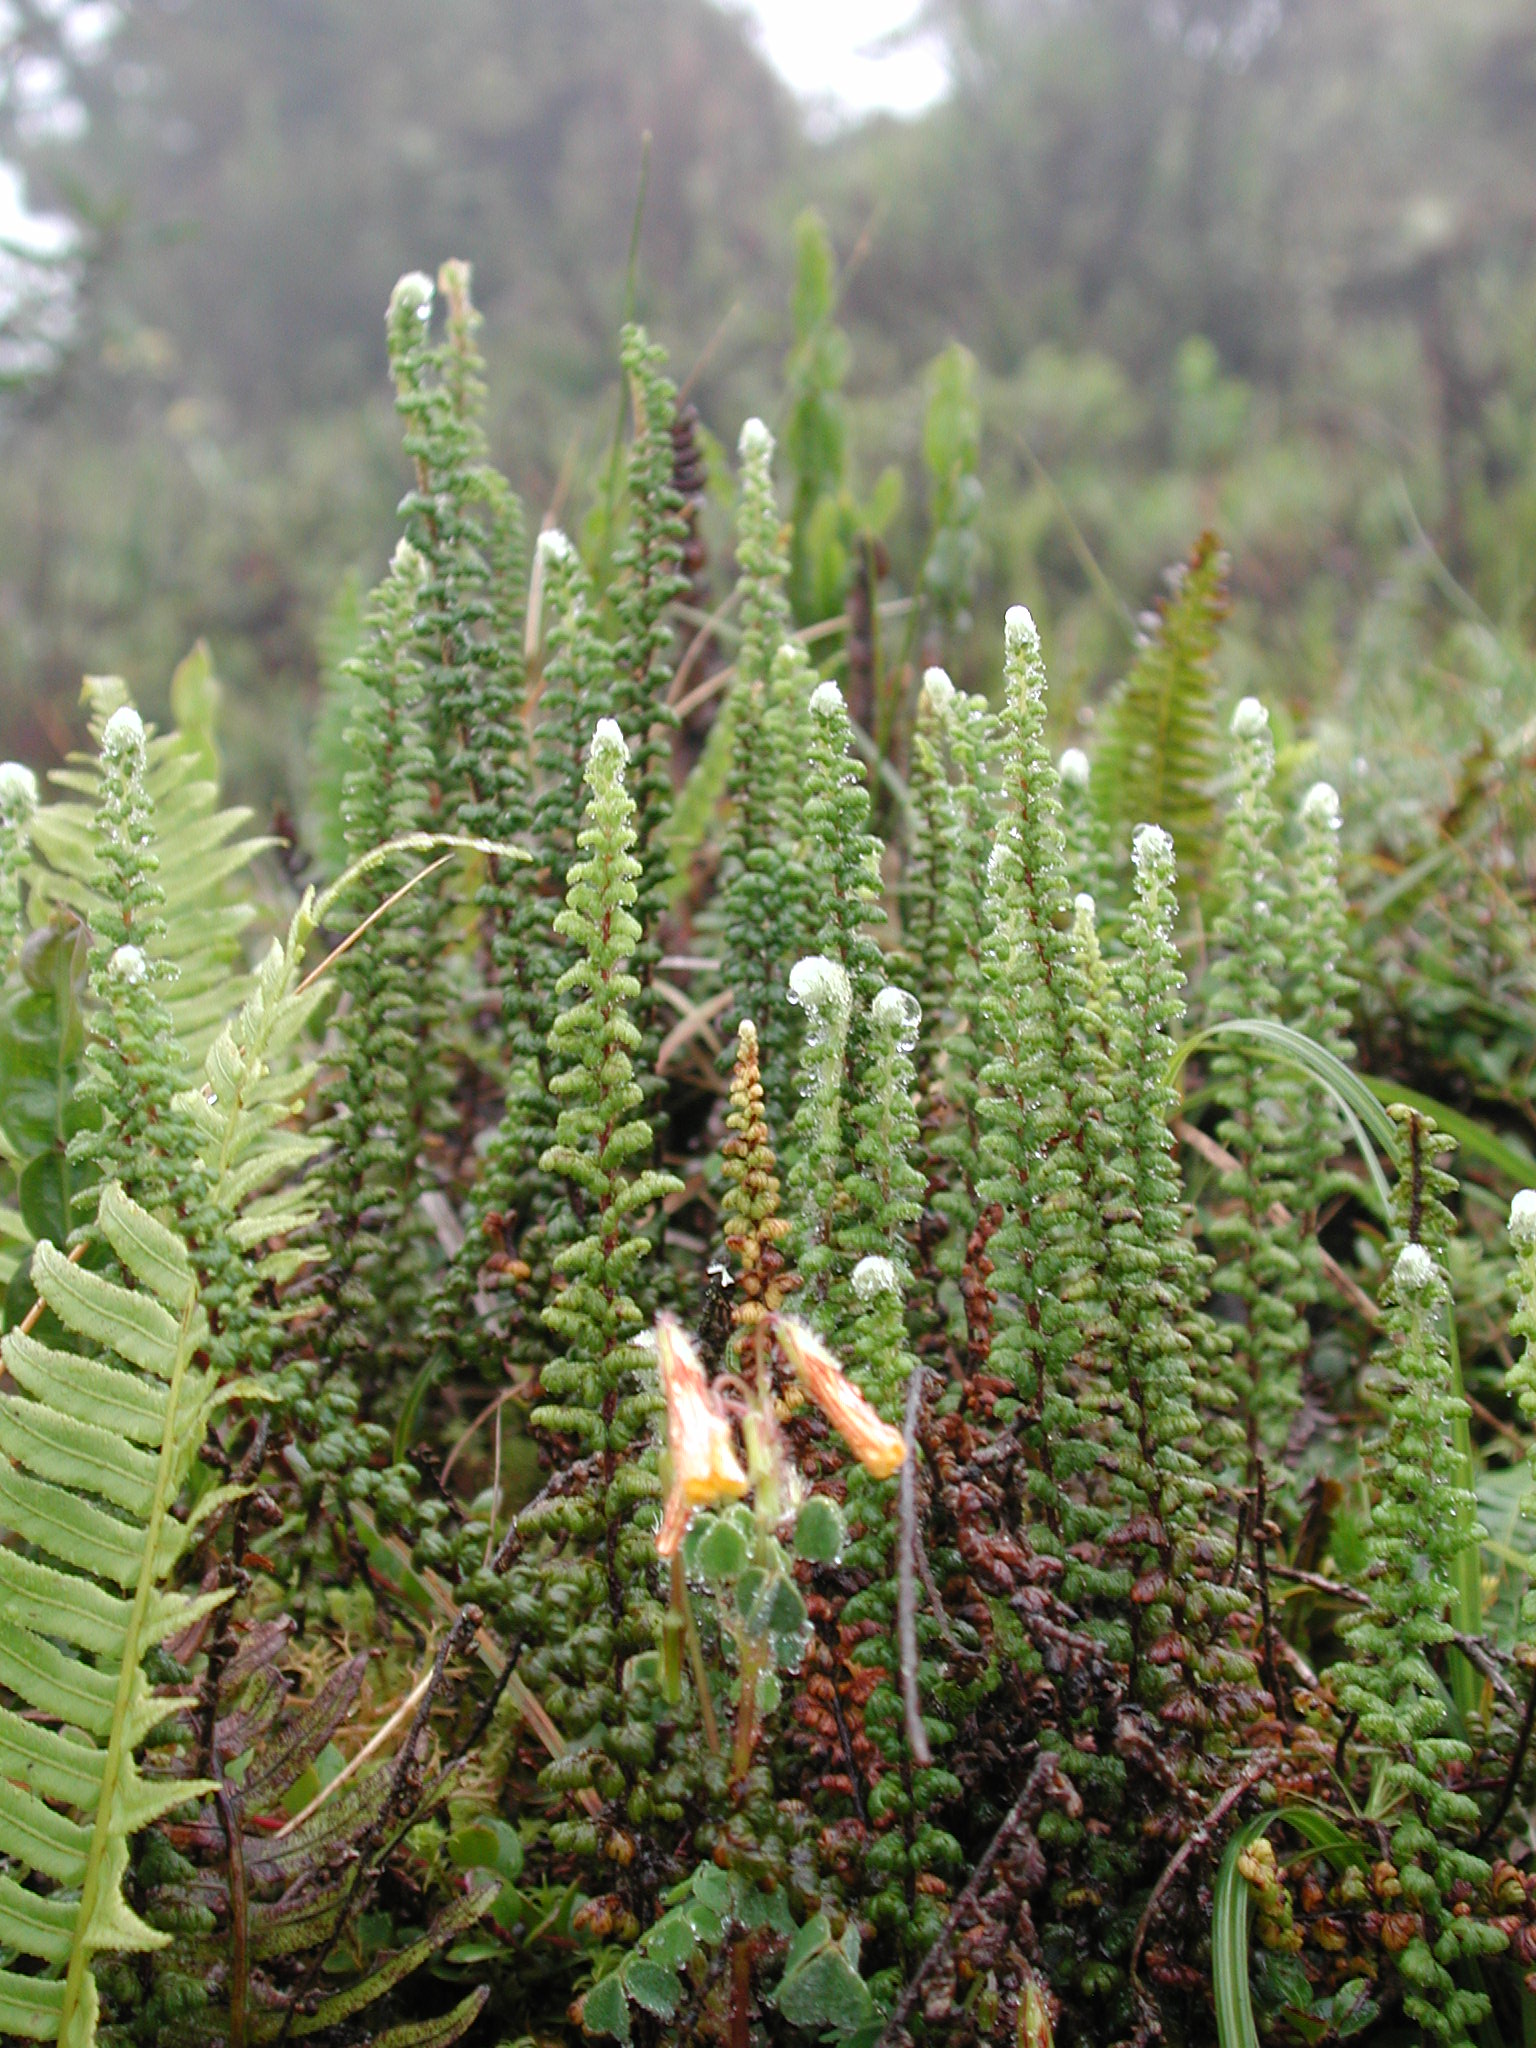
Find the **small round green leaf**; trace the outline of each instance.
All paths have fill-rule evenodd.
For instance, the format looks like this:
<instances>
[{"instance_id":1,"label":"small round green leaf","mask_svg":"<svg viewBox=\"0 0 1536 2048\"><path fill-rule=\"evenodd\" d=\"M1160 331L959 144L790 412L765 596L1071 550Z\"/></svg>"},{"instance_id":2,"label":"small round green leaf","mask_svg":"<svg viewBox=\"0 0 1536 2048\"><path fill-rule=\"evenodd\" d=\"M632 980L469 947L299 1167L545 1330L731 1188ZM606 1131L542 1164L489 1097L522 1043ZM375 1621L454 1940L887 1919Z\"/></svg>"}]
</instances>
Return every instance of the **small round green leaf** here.
<instances>
[{"instance_id":1,"label":"small round green leaf","mask_svg":"<svg viewBox=\"0 0 1536 2048\"><path fill-rule=\"evenodd\" d=\"M693 1559L697 1569L710 1581L717 1584L737 1578L745 1570L749 1554L747 1542L734 1524L717 1518L700 1543Z\"/></svg>"},{"instance_id":2,"label":"small round green leaf","mask_svg":"<svg viewBox=\"0 0 1536 2048\"><path fill-rule=\"evenodd\" d=\"M584 2032L596 2036L611 2036L624 2045L631 2041L631 2025L627 1999L618 1975L614 1974L602 1979L585 1994L581 2006L581 2020Z\"/></svg>"},{"instance_id":3,"label":"small round green leaf","mask_svg":"<svg viewBox=\"0 0 1536 2048\"><path fill-rule=\"evenodd\" d=\"M821 1496L812 1496L804 1503L796 1520L794 1542L796 1554L807 1561L822 1564L836 1564L841 1557L846 1539L846 1530L841 1512L835 1503Z\"/></svg>"},{"instance_id":4,"label":"small round green leaf","mask_svg":"<svg viewBox=\"0 0 1536 2048\"><path fill-rule=\"evenodd\" d=\"M663 2020L671 2018L681 1998L682 1986L675 1972L646 1957L632 1957L625 1966L623 1973L625 1988L634 2001L653 2016Z\"/></svg>"}]
</instances>

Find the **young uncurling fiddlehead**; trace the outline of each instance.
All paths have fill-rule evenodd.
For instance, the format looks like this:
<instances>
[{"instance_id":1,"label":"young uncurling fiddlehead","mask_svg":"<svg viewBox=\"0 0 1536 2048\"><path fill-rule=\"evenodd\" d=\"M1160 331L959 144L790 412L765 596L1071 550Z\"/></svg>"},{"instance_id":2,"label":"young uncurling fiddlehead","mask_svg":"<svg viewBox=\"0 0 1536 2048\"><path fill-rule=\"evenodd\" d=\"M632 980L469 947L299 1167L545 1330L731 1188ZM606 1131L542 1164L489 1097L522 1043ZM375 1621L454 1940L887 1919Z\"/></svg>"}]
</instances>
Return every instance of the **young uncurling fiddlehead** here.
<instances>
[{"instance_id":1,"label":"young uncurling fiddlehead","mask_svg":"<svg viewBox=\"0 0 1536 2048\"><path fill-rule=\"evenodd\" d=\"M1119 1404L1116 1462L1109 1481L1121 1513L1115 1545L1132 1565L1139 1593L1130 1604L1133 1687L1173 1719L1172 1702L1195 1699L1220 1662L1194 1653L1194 1641L1220 1637L1224 1619L1247 1608L1247 1591L1216 1584L1210 1512L1218 1383L1202 1369L1212 1339L1202 1305L1212 1269L1187 1232L1183 1192L1170 1127L1179 1105L1170 1075L1176 1031L1183 1017L1183 975L1174 943L1175 859L1172 838L1159 827L1142 825L1133 838L1134 889L1115 977L1123 1012L1116 1020L1117 1047L1105 1118L1115 1146L1107 1204L1105 1291L1111 1316L1112 1381ZM1180 1653L1149 1664L1144 1650L1166 1630ZM1198 1580L1200 1619L1192 1624L1184 1608Z\"/></svg>"},{"instance_id":2,"label":"young uncurling fiddlehead","mask_svg":"<svg viewBox=\"0 0 1536 2048\"><path fill-rule=\"evenodd\" d=\"M956 689L945 671L934 666L925 671L913 730L909 784L912 812L911 843L904 863L902 893L902 949L923 1014L916 1064L931 1121L936 1117L941 1043L954 985L958 937L947 914L953 868L957 855L958 822L951 773L951 732L955 714Z\"/></svg>"},{"instance_id":3,"label":"young uncurling fiddlehead","mask_svg":"<svg viewBox=\"0 0 1536 2048\"><path fill-rule=\"evenodd\" d=\"M983 1208L977 1193L980 1171L979 1076L992 1047L987 1012L987 874L997 827L997 731L995 717L982 699L955 690L941 670L930 674L945 725L954 772L955 839L941 915L950 940L954 962L949 1014L924 1018L930 1037L943 1036L941 1094L929 1111L935 1127L930 1143L933 1207L948 1229L937 1260L944 1274L958 1279L968 1244Z\"/></svg>"}]
</instances>

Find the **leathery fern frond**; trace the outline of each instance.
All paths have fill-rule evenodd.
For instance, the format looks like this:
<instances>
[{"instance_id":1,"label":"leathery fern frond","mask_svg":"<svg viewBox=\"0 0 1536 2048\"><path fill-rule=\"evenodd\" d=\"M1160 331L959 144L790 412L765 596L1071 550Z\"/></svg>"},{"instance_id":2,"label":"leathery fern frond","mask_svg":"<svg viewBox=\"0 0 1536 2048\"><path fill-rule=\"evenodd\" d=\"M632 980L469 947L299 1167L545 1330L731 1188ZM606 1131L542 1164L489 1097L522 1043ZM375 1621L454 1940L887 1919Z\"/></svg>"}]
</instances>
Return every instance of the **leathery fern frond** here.
<instances>
[{"instance_id":1,"label":"leathery fern frond","mask_svg":"<svg viewBox=\"0 0 1536 2048\"><path fill-rule=\"evenodd\" d=\"M123 1276L115 1279L73 1263L46 1241L33 1254L33 1284L64 1336L62 1346L16 1329L4 1337L3 1360L17 1390L0 1398L0 1520L24 1547L0 1547L0 1817L11 1869L0 1875L0 1938L14 1959L0 1971L0 2033L81 2048L95 2040L98 2001L92 1962L103 1952L145 1951L166 1941L131 1910L122 1892L130 1837L169 1809L211 1787L146 1781L134 1753L150 1731L189 1702L152 1691L143 1666L151 1648L186 1629L226 1596L174 1591L172 1577L200 1522L229 1496L221 1488L183 1520L176 1507L222 1394L205 1358L210 1335L191 1262L182 1239L110 1184L102 1192L97 1224Z\"/></svg>"}]
</instances>

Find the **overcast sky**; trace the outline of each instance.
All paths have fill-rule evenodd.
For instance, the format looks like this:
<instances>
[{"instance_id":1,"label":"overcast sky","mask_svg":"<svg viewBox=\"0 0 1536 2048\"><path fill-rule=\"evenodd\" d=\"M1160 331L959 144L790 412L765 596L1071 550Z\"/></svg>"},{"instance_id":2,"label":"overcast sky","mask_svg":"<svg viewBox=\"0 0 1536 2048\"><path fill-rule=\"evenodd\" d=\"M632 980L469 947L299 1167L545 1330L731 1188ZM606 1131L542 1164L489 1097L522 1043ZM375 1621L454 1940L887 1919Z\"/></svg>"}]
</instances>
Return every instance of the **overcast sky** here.
<instances>
[{"instance_id":1,"label":"overcast sky","mask_svg":"<svg viewBox=\"0 0 1536 2048\"><path fill-rule=\"evenodd\" d=\"M883 108L899 113L915 113L941 95L946 85L944 58L936 39L926 38L893 51L879 49L882 39L908 26L918 11L916 0L736 0L736 4L755 21L761 48L798 94L845 119Z\"/></svg>"}]
</instances>

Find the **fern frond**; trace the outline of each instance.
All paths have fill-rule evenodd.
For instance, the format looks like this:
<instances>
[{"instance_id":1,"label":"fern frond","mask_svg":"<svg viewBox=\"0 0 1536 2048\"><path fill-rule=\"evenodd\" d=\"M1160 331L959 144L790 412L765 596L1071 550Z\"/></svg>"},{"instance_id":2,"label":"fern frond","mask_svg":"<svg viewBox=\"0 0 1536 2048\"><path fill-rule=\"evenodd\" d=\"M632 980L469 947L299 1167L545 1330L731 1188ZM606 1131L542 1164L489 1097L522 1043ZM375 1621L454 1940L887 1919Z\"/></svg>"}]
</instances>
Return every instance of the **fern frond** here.
<instances>
[{"instance_id":1,"label":"fern frond","mask_svg":"<svg viewBox=\"0 0 1536 2048\"><path fill-rule=\"evenodd\" d=\"M242 934L255 913L251 903L231 900L227 886L271 840L244 836L253 813L242 807L221 807L218 786L204 777L200 747L177 733L151 733L146 744L144 784L152 821L152 836L145 850L163 898L164 931L153 941L152 958L175 971L165 995L177 1039L195 1062L200 1060L232 1007L242 999L246 985L240 973ZM101 765L95 755L77 754L49 779L70 796L42 806L31 819L31 922L39 924L54 905L62 905L97 931L109 907L92 830L101 784ZM92 733L98 740L110 713L130 701L117 679L91 679Z\"/></svg>"},{"instance_id":2,"label":"fern frond","mask_svg":"<svg viewBox=\"0 0 1536 2048\"><path fill-rule=\"evenodd\" d=\"M1092 793L1107 823L1126 831L1145 821L1159 824L1172 835L1180 868L1188 874L1206 872L1216 820L1213 789L1218 759L1213 658L1227 609L1226 558L1213 534L1205 532L1175 577L1170 595L1158 604L1153 625L1132 667L1107 709L1094 763Z\"/></svg>"},{"instance_id":3,"label":"fern frond","mask_svg":"<svg viewBox=\"0 0 1536 2048\"><path fill-rule=\"evenodd\" d=\"M306 892L283 942L274 940L253 978L251 990L238 1015L218 1033L204 1060L202 1085L179 1099L199 1134L213 1202L237 1248L245 1251L276 1236L290 1238L308 1229L314 1218L314 1202L295 1185L306 1167L326 1148L322 1137L290 1128L295 1105L309 1092L316 1066L297 1052L315 1010L327 993L322 983L301 987L301 959L316 919L312 892Z\"/></svg>"},{"instance_id":4,"label":"fern frond","mask_svg":"<svg viewBox=\"0 0 1536 2048\"><path fill-rule=\"evenodd\" d=\"M227 1596L222 1592L188 1595L173 1589L172 1576L194 1532L176 1508L221 1395L215 1374L202 1363L210 1335L190 1257L182 1240L111 1184L101 1195L97 1224L124 1278L89 1271L43 1241L33 1254L33 1284L65 1336L63 1349L16 1329L4 1339L3 1361L19 1391L0 1396L0 1519L25 1548L0 1548L0 1809L12 1873L0 1875L0 1936L14 1957L0 1972L0 2032L82 2048L95 2040L97 2001L93 1964L98 1954L159 1948L166 1941L131 1909L122 1893L131 1836L205 1787L183 1780L154 1785L143 1777L133 1752L185 1700L152 1692L143 1667L148 1650L194 1623Z\"/></svg>"}]
</instances>

